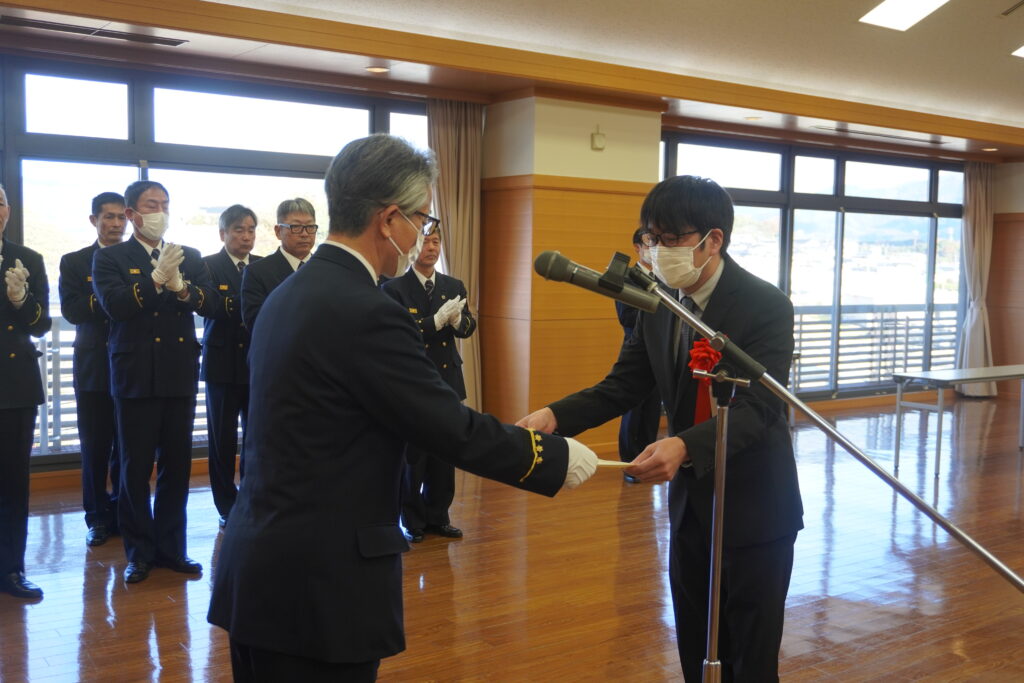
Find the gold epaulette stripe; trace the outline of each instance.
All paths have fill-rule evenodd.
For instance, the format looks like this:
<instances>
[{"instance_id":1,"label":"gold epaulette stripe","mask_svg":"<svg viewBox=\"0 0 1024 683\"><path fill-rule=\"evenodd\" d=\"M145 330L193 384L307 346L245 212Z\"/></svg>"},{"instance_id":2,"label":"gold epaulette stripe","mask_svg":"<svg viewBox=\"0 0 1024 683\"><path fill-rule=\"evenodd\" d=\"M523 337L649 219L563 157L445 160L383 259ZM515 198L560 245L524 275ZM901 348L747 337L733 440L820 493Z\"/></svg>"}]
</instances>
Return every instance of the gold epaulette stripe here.
<instances>
[{"instance_id":1,"label":"gold epaulette stripe","mask_svg":"<svg viewBox=\"0 0 1024 683\"><path fill-rule=\"evenodd\" d=\"M94 307L95 298L95 294L90 294L89 296L88 303L91 314L95 312Z\"/></svg>"},{"instance_id":2,"label":"gold epaulette stripe","mask_svg":"<svg viewBox=\"0 0 1024 683\"><path fill-rule=\"evenodd\" d=\"M230 297L224 297L224 305L225 311L229 316L231 313L230 307L229 305L230 301Z\"/></svg>"},{"instance_id":3,"label":"gold epaulette stripe","mask_svg":"<svg viewBox=\"0 0 1024 683\"><path fill-rule=\"evenodd\" d=\"M532 474L536 466L544 461L540 454L543 450L543 446L539 445L542 439L541 435L537 434L533 429L526 429L530 434L530 439L533 455L533 459L529 469L519 481L521 483Z\"/></svg>"},{"instance_id":4,"label":"gold epaulette stripe","mask_svg":"<svg viewBox=\"0 0 1024 683\"><path fill-rule=\"evenodd\" d=\"M143 302L141 297L139 288L140 284L135 282L132 287L132 292L135 299L140 308L143 308Z\"/></svg>"},{"instance_id":5,"label":"gold epaulette stripe","mask_svg":"<svg viewBox=\"0 0 1024 683\"><path fill-rule=\"evenodd\" d=\"M197 305L196 303L197 308L202 308L205 300L205 291L201 288L197 287Z\"/></svg>"},{"instance_id":6,"label":"gold epaulette stripe","mask_svg":"<svg viewBox=\"0 0 1024 683\"><path fill-rule=\"evenodd\" d=\"M43 311L42 306L38 303L36 303L36 315L33 320L29 324L29 326L36 324L41 318Z\"/></svg>"}]
</instances>

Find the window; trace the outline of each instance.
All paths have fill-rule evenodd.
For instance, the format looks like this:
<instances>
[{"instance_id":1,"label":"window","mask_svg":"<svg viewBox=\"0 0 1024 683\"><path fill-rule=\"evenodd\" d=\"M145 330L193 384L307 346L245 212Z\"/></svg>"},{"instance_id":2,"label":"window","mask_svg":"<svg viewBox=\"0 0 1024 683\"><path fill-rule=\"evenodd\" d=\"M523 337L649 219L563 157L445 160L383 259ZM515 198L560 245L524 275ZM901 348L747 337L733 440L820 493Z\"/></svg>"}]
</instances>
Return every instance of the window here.
<instances>
[{"instance_id":1,"label":"window","mask_svg":"<svg viewBox=\"0 0 1024 683\"><path fill-rule=\"evenodd\" d=\"M126 140L128 136L128 84L31 74L25 74L25 109L26 131L30 133L43 133Z\"/></svg>"},{"instance_id":2,"label":"window","mask_svg":"<svg viewBox=\"0 0 1024 683\"><path fill-rule=\"evenodd\" d=\"M369 110L363 109L160 88L154 90L154 110L155 140L159 142L299 154L334 156L346 143L369 134Z\"/></svg>"},{"instance_id":3,"label":"window","mask_svg":"<svg viewBox=\"0 0 1024 683\"><path fill-rule=\"evenodd\" d=\"M53 329L39 344L41 370L46 378L47 400L40 409L34 465L56 465L77 462L78 436L72 383L74 328L60 317L58 284L60 256L88 245L97 237L88 219L93 196L105 191L123 192L130 183L143 177L164 183L170 192L172 225L167 237L210 255L222 247L217 229L220 212L236 202L252 208L260 219L255 254L269 254L279 246L272 229L280 200L297 197L309 199L316 208L320 241L327 237L328 219L322 178L329 159L351 140L373 132L373 122L388 122L394 131L420 146L427 146L426 107L414 103L330 93L86 65L2 56L5 88L24 88L25 130L14 128L19 116L0 120L5 155L20 160L20 176L6 178L10 202L21 209L21 226L9 225L7 234L17 236L20 226L24 243L42 253L50 282ZM193 437L200 448L206 438L205 404L199 400ZM19 91L9 102L22 102Z\"/></svg>"},{"instance_id":4,"label":"window","mask_svg":"<svg viewBox=\"0 0 1024 683\"><path fill-rule=\"evenodd\" d=\"M847 161L845 194L850 196L919 201L923 202L928 200L929 172L927 168L918 168L888 164Z\"/></svg>"},{"instance_id":5,"label":"window","mask_svg":"<svg viewBox=\"0 0 1024 683\"><path fill-rule=\"evenodd\" d=\"M795 311L795 348L800 355L794 389L806 397L858 394L892 390L891 374L902 370L952 368L956 357L962 304L961 246L960 239L964 177L962 167L949 163L874 157L860 153L816 150L759 144L745 150L740 143L670 133L666 137L665 167L710 177L728 190L735 203L735 220L729 253L742 267L790 292ZM792 179L779 171L792 167Z\"/></svg>"},{"instance_id":6,"label":"window","mask_svg":"<svg viewBox=\"0 0 1024 683\"><path fill-rule=\"evenodd\" d=\"M720 185L727 188L739 188L761 190L776 190L780 189L781 167L781 155L777 153L696 144L680 143L677 149L677 175L694 175L712 178Z\"/></svg>"}]
</instances>

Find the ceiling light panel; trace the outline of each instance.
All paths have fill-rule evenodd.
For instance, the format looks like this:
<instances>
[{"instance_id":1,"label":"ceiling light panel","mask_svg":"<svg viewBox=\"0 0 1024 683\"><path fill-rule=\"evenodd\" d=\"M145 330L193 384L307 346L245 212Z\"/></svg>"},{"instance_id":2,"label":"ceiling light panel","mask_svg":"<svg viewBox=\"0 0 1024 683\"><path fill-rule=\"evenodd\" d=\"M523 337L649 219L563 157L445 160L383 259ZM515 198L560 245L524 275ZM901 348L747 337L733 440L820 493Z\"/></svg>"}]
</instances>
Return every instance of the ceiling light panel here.
<instances>
[{"instance_id":1,"label":"ceiling light panel","mask_svg":"<svg viewBox=\"0 0 1024 683\"><path fill-rule=\"evenodd\" d=\"M905 31L945 4L949 0L885 0L872 10L862 17L859 21L900 31Z\"/></svg>"}]
</instances>

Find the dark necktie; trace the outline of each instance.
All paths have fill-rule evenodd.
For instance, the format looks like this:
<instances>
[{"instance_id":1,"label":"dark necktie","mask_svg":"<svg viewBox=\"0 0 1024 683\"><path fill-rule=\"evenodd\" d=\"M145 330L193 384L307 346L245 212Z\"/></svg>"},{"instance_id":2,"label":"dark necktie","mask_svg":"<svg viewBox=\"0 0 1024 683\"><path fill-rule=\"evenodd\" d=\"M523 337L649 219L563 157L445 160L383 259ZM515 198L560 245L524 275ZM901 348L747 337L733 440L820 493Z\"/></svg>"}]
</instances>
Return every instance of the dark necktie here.
<instances>
[{"instance_id":1,"label":"dark necktie","mask_svg":"<svg viewBox=\"0 0 1024 683\"><path fill-rule=\"evenodd\" d=\"M305 262L300 260L297 265L296 268L296 270L300 269L304 264Z\"/></svg>"},{"instance_id":2,"label":"dark necktie","mask_svg":"<svg viewBox=\"0 0 1024 683\"><path fill-rule=\"evenodd\" d=\"M427 298L430 300L434 286L434 284L432 280L429 279L425 281L424 286Z\"/></svg>"},{"instance_id":3,"label":"dark necktie","mask_svg":"<svg viewBox=\"0 0 1024 683\"><path fill-rule=\"evenodd\" d=\"M238 261L237 263L237 267L239 274L243 274L242 273L245 267L245 263L242 261Z\"/></svg>"},{"instance_id":4,"label":"dark necktie","mask_svg":"<svg viewBox=\"0 0 1024 683\"><path fill-rule=\"evenodd\" d=\"M154 248L151 252L151 257L154 261L159 259L160 250Z\"/></svg>"}]
</instances>

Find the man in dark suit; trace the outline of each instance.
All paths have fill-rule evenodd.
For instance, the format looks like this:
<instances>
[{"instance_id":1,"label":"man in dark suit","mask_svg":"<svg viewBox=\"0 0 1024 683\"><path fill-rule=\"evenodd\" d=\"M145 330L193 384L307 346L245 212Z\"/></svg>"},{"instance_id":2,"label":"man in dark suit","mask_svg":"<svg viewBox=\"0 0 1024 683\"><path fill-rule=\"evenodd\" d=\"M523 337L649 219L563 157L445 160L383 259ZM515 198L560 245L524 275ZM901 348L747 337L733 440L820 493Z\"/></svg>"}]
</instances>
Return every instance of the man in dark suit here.
<instances>
[{"instance_id":1,"label":"man in dark suit","mask_svg":"<svg viewBox=\"0 0 1024 683\"><path fill-rule=\"evenodd\" d=\"M520 421L525 426L573 435L623 413L658 388L667 410L670 436L649 445L626 471L641 481L671 481L669 496L671 525L670 574L680 657L686 681L700 681L705 651L716 419L697 420L709 411L709 396L693 378L688 364L692 335L666 307L652 314L640 312L633 338L622 346L618 360L607 377L595 386L562 399ZM802 508L784 403L759 383L747 389L738 389L730 411L724 529L719 656L725 681L775 681L796 532L802 528ZM719 330L766 367L775 380L787 382L793 347L793 307L780 290L748 273L727 255L733 220L732 200L713 180L680 175L660 183L647 195L640 214L656 275L670 287L680 290L684 303L712 329Z\"/></svg>"},{"instance_id":2,"label":"man in dark suit","mask_svg":"<svg viewBox=\"0 0 1024 683\"><path fill-rule=\"evenodd\" d=\"M620 460L624 462L632 462L640 452L656 440L662 411L660 396L656 389L636 406L622 415L618 437ZM639 310L619 301L615 301L618 320L624 331L624 343L628 342L636 325ZM637 257L637 265L649 275L653 274L647 247L642 242L641 237L644 232L644 228L639 228L633 233L632 241ZM628 483L637 483L635 478L624 472L623 477Z\"/></svg>"},{"instance_id":3,"label":"man in dark suit","mask_svg":"<svg viewBox=\"0 0 1024 683\"><path fill-rule=\"evenodd\" d=\"M92 264L95 251L122 242L126 221L124 198L115 192L105 192L93 198L90 219L97 232L97 240L87 247L64 255L60 263L59 293L63 318L76 326L73 361L73 380L77 409L77 419L81 448L83 505L88 531L86 541L89 546L102 546L117 529L117 497L119 485L119 454L114 404L110 392L108 347L109 318L96 299L92 284ZM111 491L106 490L108 477L111 483Z\"/></svg>"},{"instance_id":4,"label":"man in dark suit","mask_svg":"<svg viewBox=\"0 0 1024 683\"><path fill-rule=\"evenodd\" d=\"M592 450L572 440L509 426L463 406L457 393L445 383L424 351L420 332L409 313L377 287L378 274L399 275L412 262L427 219L436 167L432 155L391 136L379 135L350 142L331 162L325 183L330 207L330 235L307 265L270 294L253 331L250 361L260 372L253 372L245 476L225 532L214 579L209 620L229 631L234 680L375 681L379 660L403 650L401 553L409 548L398 524L404 442L410 442L474 473L549 496L587 480L597 464ZM300 580L280 583L293 567L302 573Z\"/></svg>"},{"instance_id":5,"label":"man in dark suit","mask_svg":"<svg viewBox=\"0 0 1024 683\"><path fill-rule=\"evenodd\" d=\"M169 195L160 183L138 180L125 191L126 216L133 226L133 236L124 242L94 252L93 285L99 303L111 318L109 345L112 394L117 414L121 481L118 502L118 523L129 562L123 577L128 584L145 580L154 566L167 567L177 572L197 574L203 567L186 556L186 507L191 466L192 437L198 380L199 345L195 335L194 312L209 314L214 300L208 272L197 250L162 241L168 225ZM150 476L156 460L157 480L154 504L150 507Z\"/></svg>"},{"instance_id":6,"label":"man in dark suit","mask_svg":"<svg viewBox=\"0 0 1024 683\"><path fill-rule=\"evenodd\" d=\"M315 221L315 209L308 200L296 198L283 201L278 207L275 234L281 242L280 248L243 273L241 295L242 319L248 330L252 330L260 310L267 297L281 282L305 264L314 245L318 226Z\"/></svg>"},{"instance_id":7,"label":"man in dark suit","mask_svg":"<svg viewBox=\"0 0 1024 683\"><path fill-rule=\"evenodd\" d=\"M430 232L425 236L423 246L413 266L401 277L389 280L382 289L410 312L421 332L426 353L444 380L464 400L466 396L461 357L456 346L455 338L468 338L476 329L476 321L466 306L467 289L459 279L434 271L440 254L441 242L437 219L428 217L426 226ZM410 445L406 451L407 466L403 483L402 523L413 543L422 541L426 532L450 538L462 538L463 532L451 525L448 511L454 497L455 485L454 466L436 456Z\"/></svg>"},{"instance_id":8,"label":"man in dark suit","mask_svg":"<svg viewBox=\"0 0 1024 683\"><path fill-rule=\"evenodd\" d=\"M203 355L200 378L205 382L209 444L209 471L212 495L219 514L219 525L223 528L237 496L237 489L234 483L239 421L244 433L247 422L249 394L249 377L247 359L249 344L249 333L242 321L241 286L244 269L260 260L260 256L251 256L258 220L252 209L236 204L225 210L219 218L219 233L224 246L220 252L203 258L210 273L215 295L211 312L204 322ZM244 462L239 463L240 474Z\"/></svg>"},{"instance_id":9,"label":"man in dark suit","mask_svg":"<svg viewBox=\"0 0 1024 683\"><path fill-rule=\"evenodd\" d=\"M4 289L0 299L0 590L20 598L35 599L43 597L42 589L25 578L24 556L26 548L29 492L29 466L38 407L45 399L38 361L39 353L31 337L41 338L50 330L49 289L42 256L31 249L7 241L3 236L11 212L5 191L0 185L0 269L4 277Z\"/></svg>"}]
</instances>

